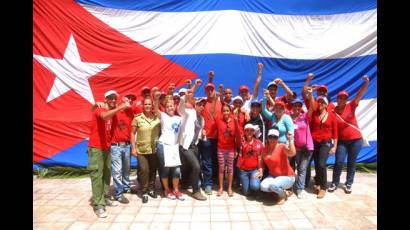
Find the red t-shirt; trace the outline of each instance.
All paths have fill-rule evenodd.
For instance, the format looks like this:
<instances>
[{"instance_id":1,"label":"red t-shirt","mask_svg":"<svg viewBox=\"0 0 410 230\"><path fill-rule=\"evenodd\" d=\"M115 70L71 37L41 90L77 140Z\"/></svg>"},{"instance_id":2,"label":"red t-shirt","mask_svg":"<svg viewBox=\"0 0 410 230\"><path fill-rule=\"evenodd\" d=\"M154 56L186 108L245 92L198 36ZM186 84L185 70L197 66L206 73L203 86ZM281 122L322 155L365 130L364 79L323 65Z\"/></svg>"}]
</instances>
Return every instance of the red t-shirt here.
<instances>
[{"instance_id":1,"label":"red t-shirt","mask_svg":"<svg viewBox=\"0 0 410 230\"><path fill-rule=\"evenodd\" d=\"M117 124L114 128L113 135L111 142L112 143L125 142L130 141L131 124L134 117L134 114L132 109L128 109L124 111L121 111L116 114Z\"/></svg>"},{"instance_id":2,"label":"red t-shirt","mask_svg":"<svg viewBox=\"0 0 410 230\"><path fill-rule=\"evenodd\" d=\"M264 149L264 146L262 142L258 139L254 138L252 144L246 141L242 141L241 152L240 156L238 156L242 159L238 159L238 163L240 160L241 164L239 167L242 170L251 170L258 169L259 165L258 164L258 159L261 155Z\"/></svg>"},{"instance_id":3,"label":"red t-shirt","mask_svg":"<svg viewBox=\"0 0 410 230\"><path fill-rule=\"evenodd\" d=\"M347 103L342 113L338 113L345 122L343 122L336 114L335 116L337 121L338 133L339 140L350 140L362 138L361 132L347 124L346 123L346 122L356 127L358 127L358 125L355 114L356 109L358 105L352 101L348 103ZM336 113L336 108L334 110Z\"/></svg>"},{"instance_id":4,"label":"red t-shirt","mask_svg":"<svg viewBox=\"0 0 410 230\"><path fill-rule=\"evenodd\" d=\"M240 111L239 116L238 122L240 135L242 138L244 135L244 126L246 122L245 119L245 115L241 112ZM234 114L232 117L233 119Z\"/></svg>"},{"instance_id":5,"label":"red t-shirt","mask_svg":"<svg viewBox=\"0 0 410 230\"><path fill-rule=\"evenodd\" d=\"M238 145L240 144L240 134L238 124L233 118L233 116L231 116L229 122L225 122L222 118L222 114L218 114L216 117L216 123L215 121L216 127L218 140L218 144L217 148L220 149L232 151L236 148L235 144Z\"/></svg>"},{"instance_id":6,"label":"red t-shirt","mask_svg":"<svg viewBox=\"0 0 410 230\"><path fill-rule=\"evenodd\" d=\"M207 102L204 108L204 109L201 114L203 117L205 122L204 127L205 132L206 130L206 135L207 139L217 139L218 136L217 131L215 120L215 118L213 118L210 112L211 106L212 106L212 102L208 101ZM221 113L221 105L220 101L217 101L216 104L215 109L215 113L216 115Z\"/></svg>"},{"instance_id":7,"label":"red t-shirt","mask_svg":"<svg viewBox=\"0 0 410 230\"><path fill-rule=\"evenodd\" d=\"M92 113L91 126L91 130L90 135L89 142L88 146L100 149L105 150L105 151L110 149L111 142L111 138L116 125L116 115L114 115L111 119L105 120L103 120L100 116L101 113L109 110L105 108L98 108Z\"/></svg>"},{"instance_id":8,"label":"red t-shirt","mask_svg":"<svg viewBox=\"0 0 410 230\"><path fill-rule=\"evenodd\" d=\"M263 159L269 170L269 174L274 177L281 176L295 176L295 174L292 168L289 163L288 158L288 157L284 152L285 145L284 144L280 144L278 143L276 148L275 149L272 154L268 155L266 155ZM267 151L267 148L264 149Z\"/></svg>"},{"instance_id":9,"label":"red t-shirt","mask_svg":"<svg viewBox=\"0 0 410 230\"><path fill-rule=\"evenodd\" d=\"M313 110L312 116L309 120L312 139L317 142L327 141L331 139L338 139L338 132L337 121L333 112L328 113L328 115L327 120L321 123L318 112L316 109L314 112Z\"/></svg>"}]
</instances>

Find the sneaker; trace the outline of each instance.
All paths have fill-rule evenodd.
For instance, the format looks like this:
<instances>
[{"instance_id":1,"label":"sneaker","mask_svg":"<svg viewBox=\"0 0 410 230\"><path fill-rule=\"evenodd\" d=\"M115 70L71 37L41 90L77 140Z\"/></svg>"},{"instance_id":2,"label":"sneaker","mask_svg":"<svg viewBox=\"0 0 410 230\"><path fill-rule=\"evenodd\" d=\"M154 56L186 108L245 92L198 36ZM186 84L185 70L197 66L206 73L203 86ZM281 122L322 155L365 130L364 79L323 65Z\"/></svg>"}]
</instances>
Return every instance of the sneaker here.
<instances>
[{"instance_id":1,"label":"sneaker","mask_svg":"<svg viewBox=\"0 0 410 230\"><path fill-rule=\"evenodd\" d=\"M155 191L152 191L148 192L148 195L155 199L156 197L157 199L157 195Z\"/></svg>"},{"instance_id":2,"label":"sneaker","mask_svg":"<svg viewBox=\"0 0 410 230\"><path fill-rule=\"evenodd\" d=\"M145 192L142 196L142 203L147 203L148 201L148 194L146 193Z\"/></svg>"},{"instance_id":3,"label":"sneaker","mask_svg":"<svg viewBox=\"0 0 410 230\"><path fill-rule=\"evenodd\" d=\"M299 199L303 199L303 190L297 190L296 193L297 198Z\"/></svg>"},{"instance_id":4,"label":"sneaker","mask_svg":"<svg viewBox=\"0 0 410 230\"><path fill-rule=\"evenodd\" d=\"M165 190L165 195L168 199L175 200L176 198L174 194L171 190Z\"/></svg>"},{"instance_id":5,"label":"sneaker","mask_svg":"<svg viewBox=\"0 0 410 230\"><path fill-rule=\"evenodd\" d=\"M107 216L107 215L104 209L103 208L99 208L95 210L95 214L100 218L106 218Z\"/></svg>"},{"instance_id":6,"label":"sneaker","mask_svg":"<svg viewBox=\"0 0 410 230\"><path fill-rule=\"evenodd\" d=\"M333 192L337 189L337 185L333 183L332 183L328 189L328 192Z\"/></svg>"},{"instance_id":7,"label":"sneaker","mask_svg":"<svg viewBox=\"0 0 410 230\"><path fill-rule=\"evenodd\" d=\"M194 199L204 201L208 199L199 191L194 193L193 192L192 196Z\"/></svg>"},{"instance_id":8,"label":"sneaker","mask_svg":"<svg viewBox=\"0 0 410 230\"><path fill-rule=\"evenodd\" d=\"M317 198L320 199L324 197L326 192L327 191L323 189L319 189L321 190L318 192Z\"/></svg>"},{"instance_id":9,"label":"sneaker","mask_svg":"<svg viewBox=\"0 0 410 230\"><path fill-rule=\"evenodd\" d=\"M129 200L123 195L120 196L120 197L116 199L119 203L126 204L130 203L129 202Z\"/></svg>"},{"instance_id":10,"label":"sneaker","mask_svg":"<svg viewBox=\"0 0 410 230\"><path fill-rule=\"evenodd\" d=\"M114 201L111 201L111 200L107 198L105 199L106 205L107 206L113 207L118 206L118 202Z\"/></svg>"},{"instance_id":11,"label":"sneaker","mask_svg":"<svg viewBox=\"0 0 410 230\"><path fill-rule=\"evenodd\" d=\"M127 189L123 191L123 193L127 193L131 194L132 193L131 189Z\"/></svg>"},{"instance_id":12,"label":"sneaker","mask_svg":"<svg viewBox=\"0 0 410 230\"><path fill-rule=\"evenodd\" d=\"M344 189L344 191L346 194L350 194L352 191L351 185L346 185Z\"/></svg>"},{"instance_id":13,"label":"sneaker","mask_svg":"<svg viewBox=\"0 0 410 230\"><path fill-rule=\"evenodd\" d=\"M184 194L183 194L178 190L179 191L174 191L174 194L177 199L182 201L186 199L185 198Z\"/></svg>"},{"instance_id":14,"label":"sneaker","mask_svg":"<svg viewBox=\"0 0 410 230\"><path fill-rule=\"evenodd\" d=\"M212 195L212 187L210 186L206 186L205 189L205 193L208 195Z\"/></svg>"}]
</instances>

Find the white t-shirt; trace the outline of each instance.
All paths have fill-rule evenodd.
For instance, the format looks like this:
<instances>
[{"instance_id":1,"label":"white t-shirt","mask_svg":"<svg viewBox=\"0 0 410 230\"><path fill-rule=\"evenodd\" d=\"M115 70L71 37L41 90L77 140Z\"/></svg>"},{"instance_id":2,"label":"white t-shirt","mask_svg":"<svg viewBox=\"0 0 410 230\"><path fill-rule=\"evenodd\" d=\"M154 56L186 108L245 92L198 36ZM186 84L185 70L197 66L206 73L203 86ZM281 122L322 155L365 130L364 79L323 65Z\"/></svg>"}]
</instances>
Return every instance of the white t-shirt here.
<instances>
[{"instance_id":1,"label":"white t-shirt","mask_svg":"<svg viewBox=\"0 0 410 230\"><path fill-rule=\"evenodd\" d=\"M167 114L168 113L162 112L161 113L161 117L160 121L161 127L161 135L159 139L159 141L163 144L173 145L178 144L178 138L180 130L181 122L181 117L176 115L172 116L172 117Z\"/></svg>"}]
</instances>

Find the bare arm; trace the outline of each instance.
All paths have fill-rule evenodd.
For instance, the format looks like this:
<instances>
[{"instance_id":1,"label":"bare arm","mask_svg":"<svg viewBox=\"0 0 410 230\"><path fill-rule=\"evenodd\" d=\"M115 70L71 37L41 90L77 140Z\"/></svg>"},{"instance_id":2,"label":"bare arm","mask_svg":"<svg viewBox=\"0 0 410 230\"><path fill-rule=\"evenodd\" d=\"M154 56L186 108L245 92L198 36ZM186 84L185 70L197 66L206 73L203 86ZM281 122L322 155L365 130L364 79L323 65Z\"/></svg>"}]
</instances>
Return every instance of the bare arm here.
<instances>
[{"instance_id":1,"label":"bare arm","mask_svg":"<svg viewBox=\"0 0 410 230\"><path fill-rule=\"evenodd\" d=\"M269 92L268 90L267 90L264 91L264 96L265 96L262 102L262 112L263 114L266 118L271 120L273 115L273 113L268 110L267 107L267 100L268 100L272 101L270 102L274 105L275 104L273 100L270 100L272 98L270 97Z\"/></svg>"},{"instance_id":2,"label":"bare arm","mask_svg":"<svg viewBox=\"0 0 410 230\"><path fill-rule=\"evenodd\" d=\"M252 94L252 100L257 99L258 97L258 92L262 75L263 64L262 63L258 63L258 69L257 76L254 86Z\"/></svg>"},{"instance_id":3,"label":"bare arm","mask_svg":"<svg viewBox=\"0 0 410 230\"><path fill-rule=\"evenodd\" d=\"M224 101L223 98L223 88L224 88L223 84L219 84L219 88L218 86L219 92L219 99L222 103Z\"/></svg>"},{"instance_id":4,"label":"bare arm","mask_svg":"<svg viewBox=\"0 0 410 230\"><path fill-rule=\"evenodd\" d=\"M282 86L285 91L285 92L287 96L287 98L292 98L293 94L292 90L288 87L282 79L278 78L276 79L275 80L275 81L277 84Z\"/></svg>"},{"instance_id":5,"label":"bare arm","mask_svg":"<svg viewBox=\"0 0 410 230\"><path fill-rule=\"evenodd\" d=\"M132 125L131 130L130 139L132 151L131 152L132 155L137 156L137 150L136 137L135 139L136 135L137 127L133 126Z\"/></svg>"},{"instance_id":6,"label":"bare arm","mask_svg":"<svg viewBox=\"0 0 410 230\"><path fill-rule=\"evenodd\" d=\"M104 102L97 102L92 106L91 111L92 113L96 108L100 108L107 107L107 104Z\"/></svg>"},{"instance_id":7,"label":"bare arm","mask_svg":"<svg viewBox=\"0 0 410 230\"><path fill-rule=\"evenodd\" d=\"M296 155L296 150L292 136L293 136L292 133L288 132L287 136L288 140L288 145L285 145L284 151L286 155L291 157Z\"/></svg>"},{"instance_id":8,"label":"bare arm","mask_svg":"<svg viewBox=\"0 0 410 230\"><path fill-rule=\"evenodd\" d=\"M314 74L313 73L309 73L306 80L304 85L303 87L302 94L304 94L309 86L310 81L314 78Z\"/></svg>"},{"instance_id":9,"label":"bare arm","mask_svg":"<svg viewBox=\"0 0 410 230\"><path fill-rule=\"evenodd\" d=\"M314 107L314 101L312 91L310 88L307 90L307 94L308 100L310 104L308 112L308 116L310 120L312 117L313 112L315 108Z\"/></svg>"},{"instance_id":10,"label":"bare arm","mask_svg":"<svg viewBox=\"0 0 410 230\"><path fill-rule=\"evenodd\" d=\"M214 119L216 115L216 106L217 98L216 91L214 90L211 95L212 103L210 110L211 115Z\"/></svg>"},{"instance_id":11,"label":"bare arm","mask_svg":"<svg viewBox=\"0 0 410 230\"><path fill-rule=\"evenodd\" d=\"M111 118L117 113L125 109L130 107L131 106L129 102L125 102L127 103L124 103L114 109L104 112L101 112L99 116L104 120L107 120Z\"/></svg>"},{"instance_id":12,"label":"bare arm","mask_svg":"<svg viewBox=\"0 0 410 230\"><path fill-rule=\"evenodd\" d=\"M355 104L358 104L359 102L362 98L365 92L368 87L369 83L369 77L366 75L361 78L364 80L364 84L361 87L355 98L353 100Z\"/></svg>"},{"instance_id":13,"label":"bare arm","mask_svg":"<svg viewBox=\"0 0 410 230\"><path fill-rule=\"evenodd\" d=\"M194 95L195 92L202 83L202 80L201 79L197 79L195 82L195 83L192 89Z\"/></svg>"},{"instance_id":14,"label":"bare arm","mask_svg":"<svg viewBox=\"0 0 410 230\"><path fill-rule=\"evenodd\" d=\"M159 118L161 117L161 113L159 109L159 98L161 95L162 94L158 91L156 91L154 95L154 111L155 115Z\"/></svg>"},{"instance_id":15,"label":"bare arm","mask_svg":"<svg viewBox=\"0 0 410 230\"><path fill-rule=\"evenodd\" d=\"M187 79L189 80L185 80L187 81L185 82L187 86L187 89L191 89L193 87L191 79Z\"/></svg>"}]
</instances>

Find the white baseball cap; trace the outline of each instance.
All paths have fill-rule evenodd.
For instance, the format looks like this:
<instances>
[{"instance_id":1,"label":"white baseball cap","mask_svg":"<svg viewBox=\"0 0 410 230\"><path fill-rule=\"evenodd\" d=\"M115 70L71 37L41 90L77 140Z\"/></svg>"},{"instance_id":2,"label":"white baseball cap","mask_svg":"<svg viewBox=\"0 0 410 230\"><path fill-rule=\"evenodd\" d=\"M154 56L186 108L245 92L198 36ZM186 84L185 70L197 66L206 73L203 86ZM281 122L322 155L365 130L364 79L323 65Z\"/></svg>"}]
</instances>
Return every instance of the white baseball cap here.
<instances>
[{"instance_id":1,"label":"white baseball cap","mask_svg":"<svg viewBox=\"0 0 410 230\"><path fill-rule=\"evenodd\" d=\"M244 126L244 130L249 129L253 129L255 132L256 128L254 125L253 125L249 123Z\"/></svg>"},{"instance_id":2,"label":"white baseball cap","mask_svg":"<svg viewBox=\"0 0 410 230\"><path fill-rule=\"evenodd\" d=\"M233 98L232 101L233 102L236 100L240 100L243 104L243 99L239 96L237 96Z\"/></svg>"},{"instance_id":3,"label":"white baseball cap","mask_svg":"<svg viewBox=\"0 0 410 230\"><path fill-rule=\"evenodd\" d=\"M179 88L178 94L185 93L186 94L187 93L187 89L185 88L181 88L180 90Z\"/></svg>"},{"instance_id":4,"label":"white baseball cap","mask_svg":"<svg viewBox=\"0 0 410 230\"><path fill-rule=\"evenodd\" d=\"M270 129L268 133L268 136L273 136L271 135L279 137L279 131L276 129Z\"/></svg>"},{"instance_id":5,"label":"white baseball cap","mask_svg":"<svg viewBox=\"0 0 410 230\"><path fill-rule=\"evenodd\" d=\"M319 101L319 100L323 100L326 104L327 105L328 105L328 101L326 97L322 96L318 96L316 100Z\"/></svg>"},{"instance_id":6,"label":"white baseball cap","mask_svg":"<svg viewBox=\"0 0 410 230\"><path fill-rule=\"evenodd\" d=\"M116 94L114 95L119 96L119 94L114 90L111 90L107 91L104 95L105 98L113 94Z\"/></svg>"}]
</instances>

